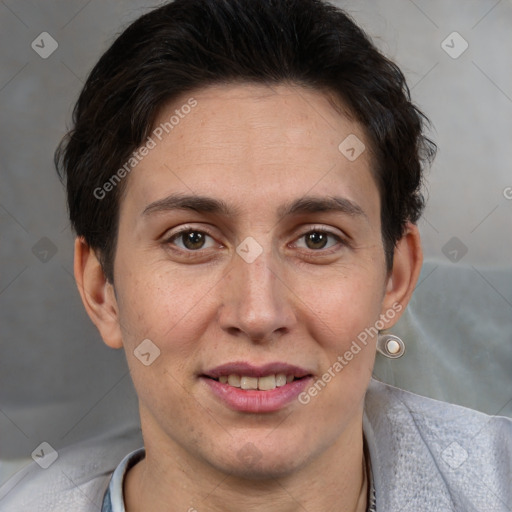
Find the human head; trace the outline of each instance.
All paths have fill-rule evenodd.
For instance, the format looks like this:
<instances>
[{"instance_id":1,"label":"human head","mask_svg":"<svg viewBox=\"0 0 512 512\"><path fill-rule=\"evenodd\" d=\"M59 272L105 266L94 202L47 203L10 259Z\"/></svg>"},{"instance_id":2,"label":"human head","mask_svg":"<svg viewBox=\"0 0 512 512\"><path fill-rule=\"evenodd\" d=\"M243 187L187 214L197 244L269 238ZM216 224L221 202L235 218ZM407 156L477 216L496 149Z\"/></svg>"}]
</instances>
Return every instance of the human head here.
<instances>
[{"instance_id":1,"label":"human head","mask_svg":"<svg viewBox=\"0 0 512 512\"><path fill-rule=\"evenodd\" d=\"M360 457L363 403L375 357L375 334L362 341L360 335L370 326L390 327L398 318L409 300L422 264L417 226L410 225L420 211L421 117L407 99L402 75L376 51L346 16L321 2L194 1L176 2L136 21L101 59L87 83L75 113L76 127L88 117L87 129L74 131L64 154L72 206L85 222L88 215L116 229L115 259L106 258L108 237L94 243L90 236L107 231L97 222L87 236L79 230L75 248L75 274L84 305L108 347L124 349L138 398L147 464L156 479L175 470L177 460L192 482L228 474L235 478L264 479L294 475L312 463L348 464ZM262 375L271 379L284 365L298 380L269 391L257 390L226 405L211 388L227 364L230 372L253 379ZM383 243L382 202L399 195L392 205L404 219L391 266ZM330 384L307 404L289 397L301 386L325 378ZM354 136L367 147L353 162L337 148L349 136ZM109 170L85 186L79 176L101 164ZM139 146L140 161L123 177L117 171ZM118 194L117 216L96 210L113 194ZM168 131L149 151L150 137L167 122ZM332 48L326 49L334 39L344 61L336 67ZM338 242L324 250L325 231ZM171 25L181 37L181 46L167 33ZM103 185L117 172L120 181L106 189ZM244 455L247 449L258 456L248 466ZM344 83L343 95L330 87L329 75L333 84ZM343 27L329 31L329 19L337 19ZM303 247L303 237L323 247ZM104 148L100 163L91 148ZM246 261L243 251L261 249ZM261 411L260 404L270 400L272 410ZM394 171L379 178L378 167ZM278 39L291 30L288 44ZM191 40L191 34L204 39L202 45ZM226 384L219 393L234 393ZM242 410L250 400L252 410ZM391 183L391 192L380 188Z\"/></svg>"},{"instance_id":2,"label":"human head","mask_svg":"<svg viewBox=\"0 0 512 512\"><path fill-rule=\"evenodd\" d=\"M56 164L67 181L68 208L72 227L98 254L108 281L113 282L119 210L127 178L118 179L120 169L131 169L127 165L133 152L146 141L163 106L179 96L214 84L243 82L273 85L290 83L309 87L332 95L334 108L341 107L363 125L374 158L372 168L379 187L381 202L382 235L388 271L391 267L394 247L403 234L407 222L417 222L423 208L422 185L422 159L433 157L434 146L422 133L424 115L411 103L405 79L398 67L382 55L344 12L320 0L285 0L281 1L239 0L221 1L193 0L176 0L148 13L137 20L122 33L94 67L81 93L73 114L73 127L56 152Z\"/></svg>"}]
</instances>

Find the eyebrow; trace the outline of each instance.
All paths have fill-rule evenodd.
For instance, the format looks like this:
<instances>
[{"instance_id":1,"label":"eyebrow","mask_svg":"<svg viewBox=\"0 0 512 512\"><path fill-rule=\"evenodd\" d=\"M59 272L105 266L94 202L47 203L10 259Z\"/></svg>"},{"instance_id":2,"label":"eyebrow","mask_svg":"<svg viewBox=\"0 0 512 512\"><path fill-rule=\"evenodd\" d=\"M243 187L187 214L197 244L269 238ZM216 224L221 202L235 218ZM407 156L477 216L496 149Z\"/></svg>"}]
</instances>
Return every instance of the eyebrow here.
<instances>
[{"instance_id":1,"label":"eyebrow","mask_svg":"<svg viewBox=\"0 0 512 512\"><path fill-rule=\"evenodd\" d=\"M227 216L239 216L241 212L241 208L228 205L225 201L205 196L178 194L172 194L164 198L156 201L148 205L142 213L143 217L159 213L177 210L191 210L201 213L217 214ZM356 217L360 216L368 218L363 209L357 204L347 198L336 196L321 197L311 196L306 196L280 206L277 211L278 218L306 213L329 212L337 212Z\"/></svg>"}]
</instances>

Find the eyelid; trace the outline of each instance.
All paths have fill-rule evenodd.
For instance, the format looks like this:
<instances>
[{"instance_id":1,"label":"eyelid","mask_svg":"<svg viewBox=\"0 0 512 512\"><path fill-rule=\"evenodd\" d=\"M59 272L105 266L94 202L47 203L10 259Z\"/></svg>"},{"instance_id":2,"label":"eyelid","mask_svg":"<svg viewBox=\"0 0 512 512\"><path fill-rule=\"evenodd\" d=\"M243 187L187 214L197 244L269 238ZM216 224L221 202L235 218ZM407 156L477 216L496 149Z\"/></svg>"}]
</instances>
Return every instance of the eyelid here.
<instances>
[{"instance_id":1,"label":"eyelid","mask_svg":"<svg viewBox=\"0 0 512 512\"><path fill-rule=\"evenodd\" d=\"M166 233L164 237L166 239L170 239L175 237L183 233L189 232L192 231L202 232L207 234L213 237L213 236L209 230L201 226L201 228L190 225L184 224L186 225L180 225L176 230L172 230L168 235L166 231Z\"/></svg>"},{"instance_id":2,"label":"eyelid","mask_svg":"<svg viewBox=\"0 0 512 512\"><path fill-rule=\"evenodd\" d=\"M299 239L310 233L314 232L318 232L326 234L331 236L337 239L339 244L346 246L349 246L347 236L340 232L334 230L325 226L319 225L313 225L306 228L295 240L292 244L296 244ZM317 250L309 249L304 249L316 253L322 253L327 254L336 250L336 245L327 249L321 249Z\"/></svg>"},{"instance_id":3,"label":"eyelid","mask_svg":"<svg viewBox=\"0 0 512 512\"><path fill-rule=\"evenodd\" d=\"M312 224L314 225L308 225L307 228L302 231L300 236L303 236L311 232L321 232L333 235L333 236L337 236L341 239L343 239L347 237L342 232L338 230L334 230L333 228L325 226L326 225L318 225Z\"/></svg>"}]
</instances>

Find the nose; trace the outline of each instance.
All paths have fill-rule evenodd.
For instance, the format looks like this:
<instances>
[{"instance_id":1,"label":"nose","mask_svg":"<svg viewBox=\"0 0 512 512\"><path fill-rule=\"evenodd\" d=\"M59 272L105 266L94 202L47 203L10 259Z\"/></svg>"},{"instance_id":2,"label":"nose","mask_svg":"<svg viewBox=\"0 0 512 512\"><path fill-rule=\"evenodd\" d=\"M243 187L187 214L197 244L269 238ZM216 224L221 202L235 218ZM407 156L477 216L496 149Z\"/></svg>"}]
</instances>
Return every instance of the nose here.
<instances>
[{"instance_id":1,"label":"nose","mask_svg":"<svg viewBox=\"0 0 512 512\"><path fill-rule=\"evenodd\" d=\"M222 329L231 335L248 337L252 342L265 343L270 343L292 329L296 322L295 314L292 305L293 293L285 281L284 272L265 250L255 261L249 263L237 254L234 258L231 269L223 283L223 301L220 309L219 320Z\"/></svg>"}]
</instances>

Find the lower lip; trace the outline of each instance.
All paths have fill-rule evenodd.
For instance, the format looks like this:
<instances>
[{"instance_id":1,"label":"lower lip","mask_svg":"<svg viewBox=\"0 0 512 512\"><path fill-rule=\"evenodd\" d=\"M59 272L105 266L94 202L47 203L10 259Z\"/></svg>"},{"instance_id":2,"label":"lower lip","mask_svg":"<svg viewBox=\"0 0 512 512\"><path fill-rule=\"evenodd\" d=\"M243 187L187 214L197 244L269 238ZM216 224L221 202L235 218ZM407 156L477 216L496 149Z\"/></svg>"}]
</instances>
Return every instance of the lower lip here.
<instances>
[{"instance_id":1,"label":"lower lip","mask_svg":"<svg viewBox=\"0 0 512 512\"><path fill-rule=\"evenodd\" d=\"M283 386L270 390L265 391L253 390L245 390L205 377L201 377L212 392L225 404L230 408L237 411L253 413L259 413L274 412L280 410L293 401L297 399L298 395L310 384L312 377L308 377L293 381Z\"/></svg>"}]
</instances>

